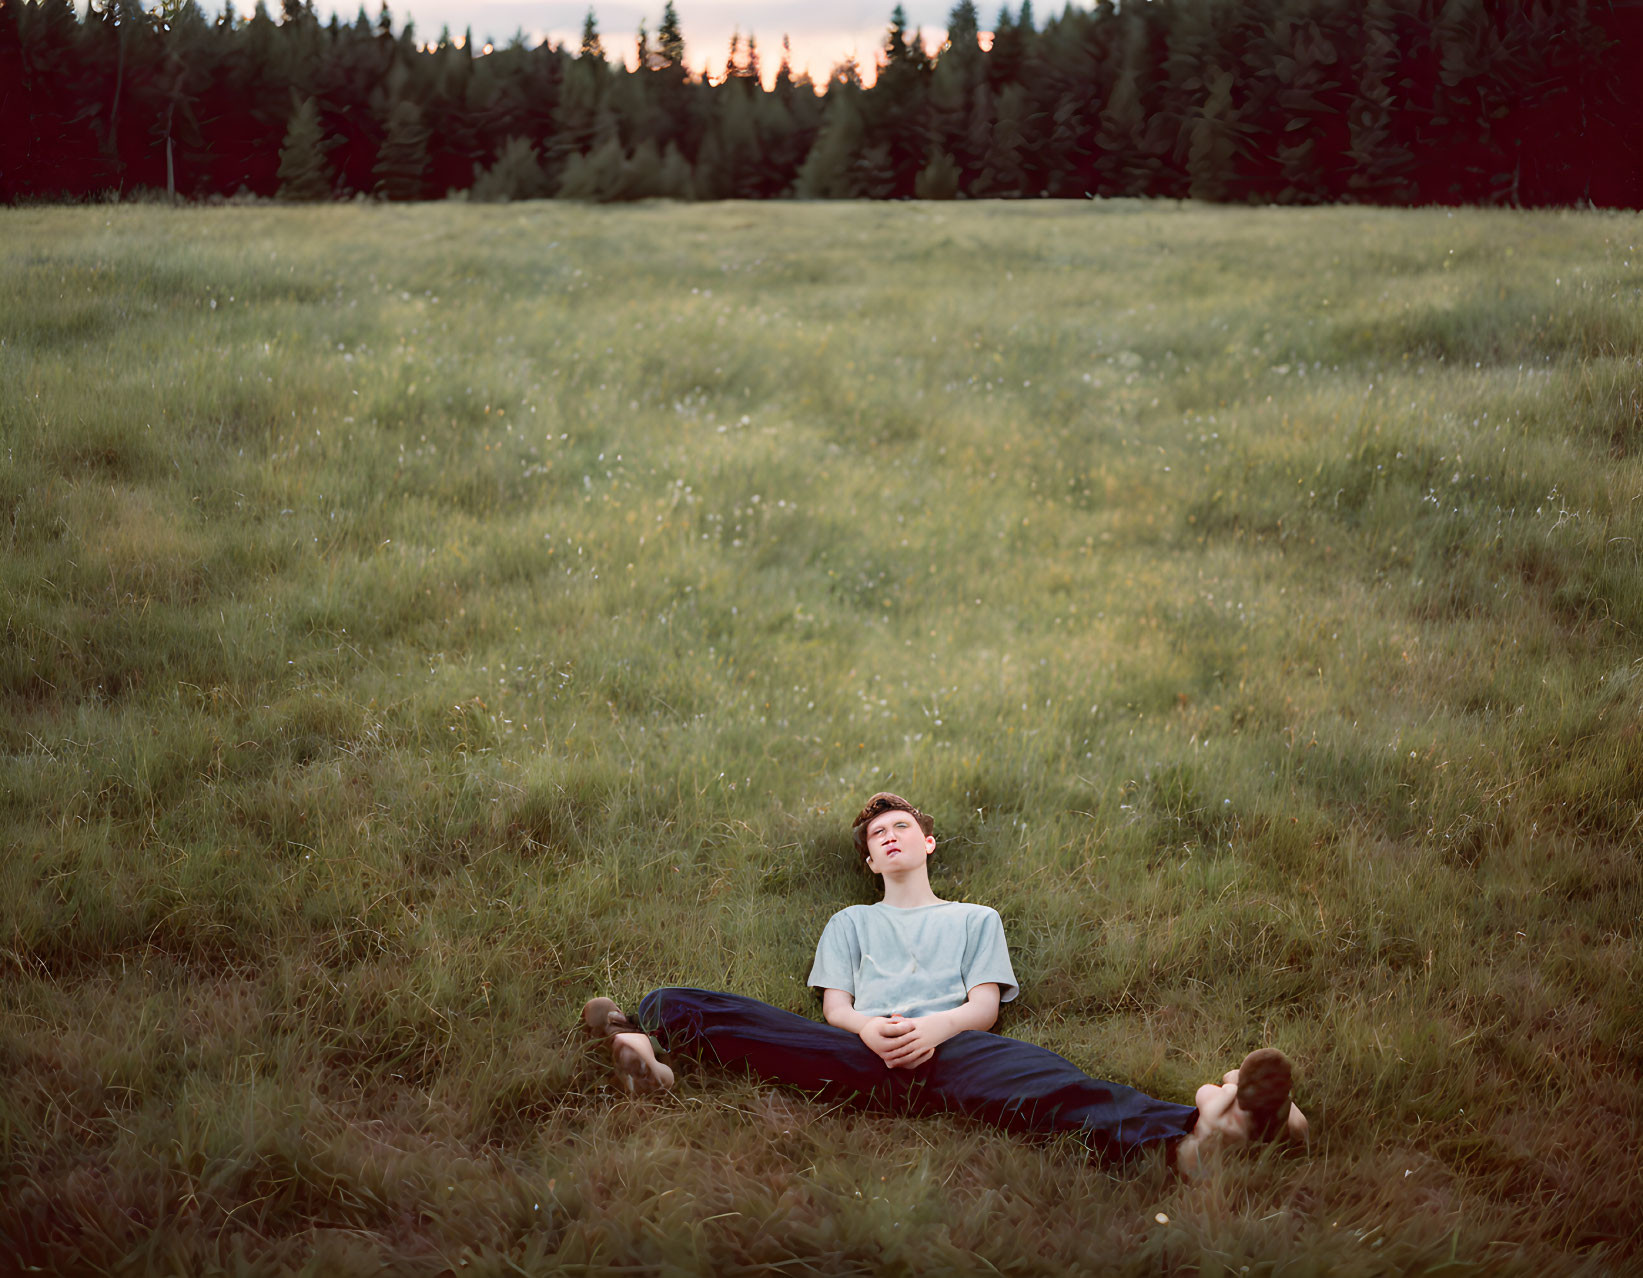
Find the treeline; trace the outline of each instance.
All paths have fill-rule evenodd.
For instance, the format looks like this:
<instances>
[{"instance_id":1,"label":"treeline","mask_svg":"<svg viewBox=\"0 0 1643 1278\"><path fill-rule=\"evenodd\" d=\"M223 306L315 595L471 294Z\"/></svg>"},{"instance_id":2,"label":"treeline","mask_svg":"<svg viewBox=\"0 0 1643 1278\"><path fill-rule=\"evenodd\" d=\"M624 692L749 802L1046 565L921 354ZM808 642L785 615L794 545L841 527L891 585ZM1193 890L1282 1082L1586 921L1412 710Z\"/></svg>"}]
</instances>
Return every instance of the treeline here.
<instances>
[{"instance_id":1,"label":"treeline","mask_svg":"<svg viewBox=\"0 0 1643 1278\"><path fill-rule=\"evenodd\" d=\"M1004 7L985 36L971 0L954 4L941 48L933 56L896 7L871 87L848 61L819 86L782 64L766 90L755 37L734 38L721 72L691 72L672 0L652 34L641 25L631 60L610 58L591 11L578 47L420 38L410 22L396 31L390 11L320 23L309 0L286 0L278 22L260 0L253 14L207 16L194 0L94 0L82 17L71 0L0 0L0 200L81 200L156 191L197 199L245 194L317 201L364 194L403 201L466 192L470 198L915 198L1146 195L1229 201L1643 205L1643 6L1612 0L1139 0L1064 11L1040 24L1029 0Z\"/></svg>"}]
</instances>

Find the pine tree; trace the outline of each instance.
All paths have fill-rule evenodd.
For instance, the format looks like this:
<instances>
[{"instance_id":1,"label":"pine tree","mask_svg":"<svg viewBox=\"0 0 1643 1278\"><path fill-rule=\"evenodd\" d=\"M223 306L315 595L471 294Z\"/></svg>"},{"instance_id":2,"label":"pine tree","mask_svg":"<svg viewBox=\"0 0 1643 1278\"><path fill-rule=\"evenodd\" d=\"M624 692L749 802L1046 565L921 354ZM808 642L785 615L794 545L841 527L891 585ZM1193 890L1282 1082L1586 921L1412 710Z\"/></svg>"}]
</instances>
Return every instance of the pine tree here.
<instances>
[{"instance_id":1,"label":"pine tree","mask_svg":"<svg viewBox=\"0 0 1643 1278\"><path fill-rule=\"evenodd\" d=\"M1142 77L1146 73L1148 33L1142 18L1134 16L1121 20L1125 23L1116 78L1101 114L1095 140L1097 153L1095 165L1099 193L1106 195L1132 196L1158 193L1153 186L1162 167L1160 158L1164 143L1155 135L1148 114ZM1161 127L1168 129L1168 121L1158 115Z\"/></svg>"},{"instance_id":2,"label":"pine tree","mask_svg":"<svg viewBox=\"0 0 1643 1278\"><path fill-rule=\"evenodd\" d=\"M535 145L527 138L515 135L507 140L493 165L486 171L475 165L475 179L468 195L471 200L479 202L500 202L545 198L550 190L547 177L541 166Z\"/></svg>"},{"instance_id":3,"label":"pine tree","mask_svg":"<svg viewBox=\"0 0 1643 1278\"><path fill-rule=\"evenodd\" d=\"M670 141L663 153L661 170L656 192L661 198L686 200L694 198L689 164L677 147Z\"/></svg>"},{"instance_id":4,"label":"pine tree","mask_svg":"<svg viewBox=\"0 0 1643 1278\"><path fill-rule=\"evenodd\" d=\"M1159 80L1159 109L1153 112L1149 127L1162 126L1168 133L1170 146L1164 153L1176 163L1165 182L1166 190L1159 190L1156 178L1149 193L1184 196L1189 183L1183 162L1190 146L1191 134L1200 122L1210 80L1217 71L1215 64L1214 0L1180 0L1171 13L1167 31L1166 47ZM1160 165L1168 171L1172 166Z\"/></svg>"},{"instance_id":5,"label":"pine tree","mask_svg":"<svg viewBox=\"0 0 1643 1278\"><path fill-rule=\"evenodd\" d=\"M1275 97L1276 112L1269 127L1276 129L1270 145L1278 164L1279 202L1315 203L1335 195L1339 156L1349 144L1346 137L1335 138L1340 123L1336 100L1339 83L1336 70L1340 60L1336 47L1316 21L1293 21L1281 12L1274 17L1275 31L1272 42L1280 87Z\"/></svg>"},{"instance_id":6,"label":"pine tree","mask_svg":"<svg viewBox=\"0 0 1643 1278\"><path fill-rule=\"evenodd\" d=\"M861 148L850 167L850 186L853 194L863 198L879 200L890 199L898 193L898 172L888 143L879 143Z\"/></svg>"},{"instance_id":7,"label":"pine tree","mask_svg":"<svg viewBox=\"0 0 1643 1278\"><path fill-rule=\"evenodd\" d=\"M315 98L305 97L296 107L291 116L281 151L278 171L280 200L308 202L330 199L333 189L333 177L326 156L327 146Z\"/></svg>"},{"instance_id":8,"label":"pine tree","mask_svg":"<svg viewBox=\"0 0 1643 1278\"><path fill-rule=\"evenodd\" d=\"M580 44L579 57L585 60L604 62L606 58L594 11L590 6L584 21Z\"/></svg>"},{"instance_id":9,"label":"pine tree","mask_svg":"<svg viewBox=\"0 0 1643 1278\"><path fill-rule=\"evenodd\" d=\"M697 157L692 173L692 188L697 200L716 201L730 198L732 194L724 145L717 128L709 130L698 149Z\"/></svg>"},{"instance_id":10,"label":"pine tree","mask_svg":"<svg viewBox=\"0 0 1643 1278\"><path fill-rule=\"evenodd\" d=\"M657 50L665 67L682 71L685 67L685 45L673 0L667 0L657 35Z\"/></svg>"},{"instance_id":11,"label":"pine tree","mask_svg":"<svg viewBox=\"0 0 1643 1278\"><path fill-rule=\"evenodd\" d=\"M862 120L856 101L859 90L835 78L827 96L827 109L821 129L797 176L796 193L803 199L848 198L856 194L851 171L862 139Z\"/></svg>"},{"instance_id":12,"label":"pine tree","mask_svg":"<svg viewBox=\"0 0 1643 1278\"><path fill-rule=\"evenodd\" d=\"M907 20L904 8L899 2L892 11L886 42L886 64L892 66L904 63L909 59L909 46L906 38L907 30Z\"/></svg>"},{"instance_id":13,"label":"pine tree","mask_svg":"<svg viewBox=\"0 0 1643 1278\"><path fill-rule=\"evenodd\" d=\"M915 197L921 200L952 200L958 195L960 172L952 157L944 152L932 153L930 161L920 173L915 186Z\"/></svg>"},{"instance_id":14,"label":"pine tree","mask_svg":"<svg viewBox=\"0 0 1643 1278\"><path fill-rule=\"evenodd\" d=\"M782 40L782 58L773 85L773 94L785 107L790 105L794 91L794 83L791 67L791 53L789 37L784 33Z\"/></svg>"},{"instance_id":15,"label":"pine tree","mask_svg":"<svg viewBox=\"0 0 1643 1278\"><path fill-rule=\"evenodd\" d=\"M587 155L573 155L564 170L558 194L559 198L591 202L610 202L627 198L628 175L625 156L619 139L613 136Z\"/></svg>"},{"instance_id":16,"label":"pine tree","mask_svg":"<svg viewBox=\"0 0 1643 1278\"><path fill-rule=\"evenodd\" d=\"M397 201L423 199L425 180L429 165L428 135L419 107L411 100L401 99L392 108L384 137L373 172L377 193L387 199Z\"/></svg>"},{"instance_id":17,"label":"pine tree","mask_svg":"<svg viewBox=\"0 0 1643 1278\"><path fill-rule=\"evenodd\" d=\"M1004 87L1018 82L1026 47L1025 33L1020 29L1006 2L1001 8L995 20L992 44L987 55L987 77L996 94L1002 91Z\"/></svg>"},{"instance_id":18,"label":"pine tree","mask_svg":"<svg viewBox=\"0 0 1643 1278\"><path fill-rule=\"evenodd\" d=\"M1045 95L1036 110L1048 118L1047 137L1042 147L1044 192L1054 198L1083 198L1097 189L1093 147L1101 108L1110 91L1112 42L1116 26L1110 11L1079 12L1064 16L1044 34L1041 79Z\"/></svg>"},{"instance_id":19,"label":"pine tree","mask_svg":"<svg viewBox=\"0 0 1643 1278\"><path fill-rule=\"evenodd\" d=\"M975 84L971 92L965 125L965 131L961 152L966 163L962 165L966 179L963 188L972 195L982 195L983 177L988 155L991 148L996 111L995 98L986 81L982 79Z\"/></svg>"},{"instance_id":20,"label":"pine tree","mask_svg":"<svg viewBox=\"0 0 1643 1278\"><path fill-rule=\"evenodd\" d=\"M758 198L782 197L790 192L809 140L802 132L790 105L798 100L796 90L791 90L785 99L774 93L755 93L750 100L760 164L752 175L751 192Z\"/></svg>"},{"instance_id":21,"label":"pine tree","mask_svg":"<svg viewBox=\"0 0 1643 1278\"><path fill-rule=\"evenodd\" d=\"M1450 179L1441 193L1445 200L1479 202L1499 200L1512 180L1513 160L1507 158L1492 128L1497 115L1505 115L1521 92L1522 70L1516 52L1503 43L1484 0L1444 0L1433 28L1433 40L1439 56L1440 89L1434 103L1434 124L1447 123L1447 128L1434 128L1434 140L1444 155Z\"/></svg>"},{"instance_id":22,"label":"pine tree","mask_svg":"<svg viewBox=\"0 0 1643 1278\"><path fill-rule=\"evenodd\" d=\"M635 200L651 199L662 196L662 157L654 141L647 138L640 143L628 159L625 168L625 198Z\"/></svg>"},{"instance_id":23,"label":"pine tree","mask_svg":"<svg viewBox=\"0 0 1643 1278\"><path fill-rule=\"evenodd\" d=\"M546 162L550 173L557 171L572 155L585 154L593 149L601 101L601 86L604 80L595 63L580 58L569 62L559 86L559 93L551 117L551 130L547 142Z\"/></svg>"},{"instance_id":24,"label":"pine tree","mask_svg":"<svg viewBox=\"0 0 1643 1278\"><path fill-rule=\"evenodd\" d=\"M1187 144L1186 164L1191 198L1218 202L1227 198L1233 186L1236 149L1236 121L1233 116L1232 93L1234 78L1230 72L1212 71L1207 95L1202 107L1183 134Z\"/></svg>"},{"instance_id":25,"label":"pine tree","mask_svg":"<svg viewBox=\"0 0 1643 1278\"><path fill-rule=\"evenodd\" d=\"M659 191L767 198L799 186L811 193L907 196L961 191L1076 196L1095 189L1231 199L1558 202L1595 198L1643 203L1633 6L1609 0L1090 0L1038 20L1034 0L1007 0L988 53L980 51L976 0L951 0L946 43L933 63L895 0L872 89L845 63L824 101L786 57L769 94L759 84L756 40L737 36L722 81L690 76L674 0L666 0L658 32L639 22L632 63L610 62L590 9L580 45L528 47L523 37L481 59L471 38L420 44L410 23L396 33L387 4L322 23L311 0L258 0L244 23L228 1L213 21L191 0L90 0L0 0L0 90L10 128L0 130L0 200L174 185L178 193L246 190L314 199L351 187L406 198L474 182L476 200L557 184L573 154L592 199L638 198Z\"/></svg>"},{"instance_id":26,"label":"pine tree","mask_svg":"<svg viewBox=\"0 0 1643 1278\"><path fill-rule=\"evenodd\" d=\"M874 87L861 101L864 124L864 154L873 153L873 162L860 172L858 185L862 192L877 198L910 197L930 149L928 89L930 62L918 35L909 40L905 10L898 4L892 13ZM880 148L888 158L883 162L889 173L888 189L882 191Z\"/></svg>"},{"instance_id":27,"label":"pine tree","mask_svg":"<svg viewBox=\"0 0 1643 1278\"><path fill-rule=\"evenodd\" d=\"M1020 85L1010 84L999 94L991 138L974 192L983 196L1013 198L1023 194L1024 180L1023 153L1026 92Z\"/></svg>"},{"instance_id":28,"label":"pine tree","mask_svg":"<svg viewBox=\"0 0 1643 1278\"><path fill-rule=\"evenodd\" d=\"M762 157L749 95L733 80L716 90L717 110L698 158L694 187L700 199L743 199L757 197L762 169Z\"/></svg>"},{"instance_id":29,"label":"pine tree","mask_svg":"<svg viewBox=\"0 0 1643 1278\"><path fill-rule=\"evenodd\" d=\"M959 0L949 15L947 38L929 81L927 134L929 146L950 156L960 171L960 190L978 174L987 139L982 138L979 152L970 145L969 125L974 95L984 76L984 57L978 43L976 7L972 0Z\"/></svg>"},{"instance_id":30,"label":"pine tree","mask_svg":"<svg viewBox=\"0 0 1643 1278\"><path fill-rule=\"evenodd\" d=\"M1398 103L1391 81L1398 62L1396 22L1388 0L1370 0L1363 17L1362 53L1358 69L1357 92L1348 113L1349 145L1346 155L1352 166L1346 184L1356 198L1371 202L1401 203L1413 194L1409 179L1414 157L1409 147L1396 136L1395 125Z\"/></svg>"}]
</instances>

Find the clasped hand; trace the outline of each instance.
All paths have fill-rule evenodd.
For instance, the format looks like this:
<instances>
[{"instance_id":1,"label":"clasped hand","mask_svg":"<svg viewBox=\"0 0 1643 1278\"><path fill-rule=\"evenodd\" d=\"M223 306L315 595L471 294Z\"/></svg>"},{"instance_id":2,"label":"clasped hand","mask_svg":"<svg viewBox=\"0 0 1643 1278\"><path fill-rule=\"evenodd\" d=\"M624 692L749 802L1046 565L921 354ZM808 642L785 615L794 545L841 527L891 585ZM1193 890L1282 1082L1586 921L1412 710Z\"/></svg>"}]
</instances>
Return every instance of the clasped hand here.
<instances>
[{"instance_id":1,"label":"clasped hand","mask_svg":"<svg viewBox=\"0 0 1643 1278\"><path fill-rule=\"evenodd\" d=\"M873 1017L858 1031L861 1040L891 1068L915 1068L931 1058L938 1045L953 1034L938 1016L911 1018L893 1014L887 1017Z\"/></svg>"}]
</instances>

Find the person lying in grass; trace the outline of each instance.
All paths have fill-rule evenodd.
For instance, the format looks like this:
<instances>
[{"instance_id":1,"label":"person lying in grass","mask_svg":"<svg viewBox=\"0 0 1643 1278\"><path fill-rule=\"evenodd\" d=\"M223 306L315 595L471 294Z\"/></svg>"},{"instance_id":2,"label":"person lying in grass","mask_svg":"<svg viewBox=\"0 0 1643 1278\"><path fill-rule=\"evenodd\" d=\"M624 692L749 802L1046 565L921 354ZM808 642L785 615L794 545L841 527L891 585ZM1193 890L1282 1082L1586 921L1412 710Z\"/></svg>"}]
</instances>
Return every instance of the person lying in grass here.
<instances>
[{"instance_id":1,"label":"person lying in grass","mask_svg":"<svg viewBox=\"0 0 1643 1278\"><path fill-rule=\"evenodd\" d=\"M854 842L868 869L882 878L883 901L844 908L828 920L807 982L822 992L825 1025L741 995L689 988L661 988L644 996L635 1022L605 996L589 1000L582 1015L587 1032L607 1043L619 1080L633 1093L672 1088L675 1074L658 1058L652 1036L668 1051L798 1088L826 1101L846 1100L908 1112L955 1112L1025 1133L1078 1132L1096 1156L1119 1160L1150 1146L1161 1146L1171 1165L1188 1177L1203 1174L1207 1157L1217 1149L1278 1138L1305 1139L1308 1122L1291 1100L1291 1065L1276 1049L1257 1049L1218 1083L1199 1087L1192 1107L1155 1099L1132 1088L1092 1078L1046 1048L990 1033L1002 1004L1018 993L999 915L987 906L940 900L929 885L928 862L936 846L931 819L897 794L873 795L853 824Z\"/></svg>"}]
</instances>

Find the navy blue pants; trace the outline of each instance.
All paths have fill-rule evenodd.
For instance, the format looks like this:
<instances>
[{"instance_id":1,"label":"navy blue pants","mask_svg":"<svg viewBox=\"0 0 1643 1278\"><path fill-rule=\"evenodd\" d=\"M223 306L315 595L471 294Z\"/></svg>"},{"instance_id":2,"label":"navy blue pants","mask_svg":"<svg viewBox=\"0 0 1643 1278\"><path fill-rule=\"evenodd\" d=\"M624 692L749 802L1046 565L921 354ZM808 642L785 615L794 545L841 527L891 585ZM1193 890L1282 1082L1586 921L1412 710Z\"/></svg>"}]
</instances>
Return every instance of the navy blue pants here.
<instances>
[{"instance_id":1,"label":"navy blue pants","mask_svg":"<svg viewBox=\"0 0 1643 1278\"><path fill-rule=\"evenodd\" d=\"M930 1060L913 1069L891 1069L853 1033L736 994L678 987L653 990L640 1002L638 1021L665 1049L704 1063L746 1072L762 1080L792 1086L825 1101L847 1101L902 1112L963 1114L1012 1132L1032 1134L1080 1133L1095 1156L1121 1160L1149 1143L1172 1140L1190 1132L1197 1119L1197 1108L1158 1100L1129 1087L1091 1078L1063 1057L1036 1045L986 1032L964 1031L941 1043Z\"/></svg>"}]
</instances>

